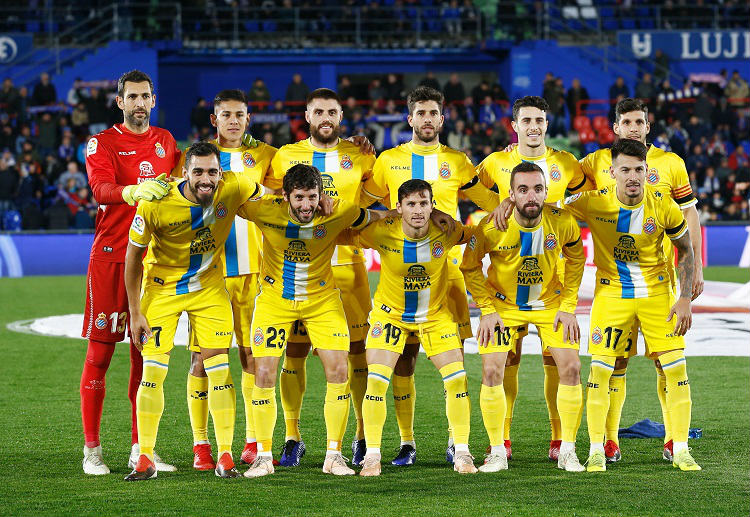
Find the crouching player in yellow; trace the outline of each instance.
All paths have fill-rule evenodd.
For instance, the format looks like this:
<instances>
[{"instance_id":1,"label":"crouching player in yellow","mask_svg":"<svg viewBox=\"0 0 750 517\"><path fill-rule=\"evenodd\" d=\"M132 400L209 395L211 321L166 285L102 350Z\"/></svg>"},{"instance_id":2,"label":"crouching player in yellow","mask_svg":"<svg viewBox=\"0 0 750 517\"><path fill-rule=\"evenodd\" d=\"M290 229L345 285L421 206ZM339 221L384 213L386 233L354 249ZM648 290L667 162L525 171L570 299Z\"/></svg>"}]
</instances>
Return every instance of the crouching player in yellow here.
<instances>
[{"instance_id":1,"label":"crouching player in yellow","mask_svg":"<svg viewBox=\"0 0 750 517\"><path fill-rule=\"evenodd\" d=\"M369 318L370 328L366 343L368 379L363 405L364 430L367 448L360 476L378 476L381 472L381 443L386 414L385 396L397 361L403 352L407 336L411 333L417 334L427 354L442 376L446 395L446 414L454 436L455 447L454 470L460 473L477 473L468 446L470 423L470 403L458 327L446 304L449 281L448 256L453 246L468 241L469 232L462 226L444 228L430 222L433 210L432 188L426 180L412 178L399 186L396 207L401 217L382 220L361 231L355 239L357 244L377 250L381 258L381 276Z\"/></svg>"},{"instance_id":2,"label":"crouching player in yellow","mask_svg":"<svg viewBox=\"0 0 750 517\"><path fill-rule=\"evenodd\" d=\"M232 312L221 268L220 251L230 232L235 213L242 204L261 196L263 188L245 177L231 172L221 173L219 150L214 144L202 142L192 146L186 153L184 177L160 202L140 202L131 226L125 264L125 281L131 317L131 335L144 358L144 370L136 401L140 454L135 468L125 479L129 481L151 479L157 476L153 454L159 424L164 408L164 385L178 320L182 312L186 312L198 341L208 379L208 404L213 420L219 456L215 469L216 476L228 478L237 477L231 452L235 419L235 390L229 368L228 349L231 345L233 330ZM143 251L146 246L149 250L142 261Z\"/></svg>"},{"instance_id":3,"label":"crouching player in yellow","mask_svg":"<svg viewBox=\"0 0 750 517\"><path fill-rule=\"evenodd\" d=\"M591 445L587 467L588 471L605 471L606 467L604 445L605 423L609 405L609 387L616 360L627 355L626 339L635 319L639 320L647 347L646 354L660 363L667 385L666 404L670 419L674 446L673 465L683 470L701 470L690 454L687 444L692 403L684 353L684 335L691 326L691 304L694 268L692 246L687 224L678 204L666 194L646 186L646 146L639 141L622 139L611 147L612 171L616 182L614 186L571 196L566 201L566 208L577 218L585 221L591 229L595 248L594 261L597 267L597 283L592 307L589 350L592 356L587 395L587 420ZM663 239L666 233L678 250L679 299L675 301L671 286L669 267L663 251Z\"/></svg>"},{"instance_id":4,"label":"crouching player in yellow","mask_svg":"<svg viewBox=\"0 0 750 517\"><path fill-rule=\"evenodd\" d=\"M545 350L549 351L556 363L560 380L556 401L560 416L562 440L558 457L558 467L567 471L580 472L584 470L576 455L575 444L583 401L578 352L580 332L575 313L577 298L585 263L579 228L574 218L563 210L544 204L547 194L545 174L538 164L523 161L512 169L510 176L510 199L515 206L506 231L499 231L491 220L479 225L466 247L461 268L469 291L482 313L477 335L483 367L480 405L485 427L490 439L491 450L479 471L494 472L508 468L507 455L503 440L506 405L503 380L507 356L516 342L518 334L526 331L529 324L536 325ZM491 263L486 279L482 271L482 258L489 253ZM564 258L564 272L559 272L561 254Z\"/></svg>"}]
</instances>

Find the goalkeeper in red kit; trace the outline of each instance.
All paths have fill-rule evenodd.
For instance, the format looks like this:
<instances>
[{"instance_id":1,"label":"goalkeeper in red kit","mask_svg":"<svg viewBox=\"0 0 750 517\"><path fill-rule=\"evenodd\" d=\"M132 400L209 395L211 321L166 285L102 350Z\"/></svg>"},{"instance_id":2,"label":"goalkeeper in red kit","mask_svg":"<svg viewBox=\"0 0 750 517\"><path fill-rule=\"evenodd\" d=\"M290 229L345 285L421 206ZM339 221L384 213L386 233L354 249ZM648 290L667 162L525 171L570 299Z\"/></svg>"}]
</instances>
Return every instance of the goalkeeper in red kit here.
<instances>
[{"instance_id":1,"label":"goalkeeper in red kit","mask_svg":"<svg viewBox=\"0 0 750 517\"><path fill-rule=\"evenodd\" d=\"M101 475L111 472L103 460L99 434L105 388L105 376L117 343L124 338L129 315L124 279L124 262L129 230L139 200L161 199L170 189L166 178L179 162L180 154L173 136L166 130L149 126L150 113L155 104L152 80L143 72L135 70L120 76L117 86L117 103L124 116L124 121L92 137L87 143L86 168L94 197L100 206L96 219L95 235L88 266L86 303L82 334L89 342L80 385L81 407L85 443L83 469L86 474ZM131 342L130 347L130 373L128 394L132 407L132 449L129 463L135 464L139 452L135 402L142 374L142 356ZM157 470L167 471L176 469L156 458Z\"/></svg>"}]
</instances>

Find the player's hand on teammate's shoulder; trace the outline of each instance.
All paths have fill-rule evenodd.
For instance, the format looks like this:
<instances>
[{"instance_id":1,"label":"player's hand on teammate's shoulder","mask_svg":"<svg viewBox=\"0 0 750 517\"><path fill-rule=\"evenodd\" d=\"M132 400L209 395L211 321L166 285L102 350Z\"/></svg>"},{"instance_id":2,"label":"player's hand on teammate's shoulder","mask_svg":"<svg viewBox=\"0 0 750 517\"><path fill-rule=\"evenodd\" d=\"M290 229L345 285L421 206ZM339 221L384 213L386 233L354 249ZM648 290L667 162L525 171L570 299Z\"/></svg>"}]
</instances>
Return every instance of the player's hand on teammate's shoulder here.
<instances>
[{"instance_id":1,"label":"player's hand on teammate's shoulder","mask_svg":"<svg viewBox=\"0 0 750 517\"><path fill-rule=\"evenodd\" d=\"M513 143L509 143L503 151L509 153L513 151L518 145L518 143L516 142L511 142Z\"/></svg>"},{"instance_id":2,"label":"player's hand on teammate's shoulder","mask_svg":"<svg viewBox=\"0 0 750 517\"><path fill-rule=\"evenodd\" d=\"M493 312L493 313L482 315L477 330L477 341L479 346L485 347L495 344L495 334L496 328L499 328L501 334L504 329L504 324L501 318L497 312Z\"/></svg>"},{"instance_id":3,"label":"player's hand on teammate's shoulder","mask_svg":"<svg viewBox=\"0 0 750 517\"><path fill-rule=\"evenodd\" d=\"M667 321L671 321L674 315L675 321L674 333L678 336L683 336L691 328L692 322L692 316L690 304L690 300L686 297L680 297L671 308L668 316L667 317Z\"/></svg>"},{"instance_id":4,"label":"player's hand on teammate's shoulder","mask_svg":"<svg viewBox=\"0 0 750 517\"><path fill-rule=\"evenodd\" d=\"M260 142L260 141L256 139L249 133L245 133L242 138L241 142L244 147L251 148L257 148Z\"/></svg>"},{"instance_id":5,"label":"player's hand on teammate's shoulder","mask_svg":"<svg viewBox=\"0 0 750 517\"><path fill-rule=\"evenodd\" d=\"M350 142L359 148L361 153L367 155L375 155L375 150L374 146L365 135L355 135L345 139Z\"/></svg>"},{"instance_id":6,"label":"player's hand on teammate's shoulder","mask_svg":"<svg viewBox=\"0 0 750 517\"><path fill-rule=\"evenodd\" d=\"M135 313L131 312L129 324L131 339L133 343L139 351L143 351L143 346L152 335L152 333L148 322L145 316L141 312Z\"/></svg>"},{"instance_id":7,"label":"player's hand on teammate's shoulder","mask_svg":"<svg viewBox=\"0 0 750 517\"><path fill-rule=\"evenodd\" d=\"M166 173L162 173L158 177L146 180L136 185L128 185L123 188L122 195L123 200L128 204L133 206L139 201L144 200L149 201L158 200L167 195L170 189L170 185L166 178Z\"/></svg>"},{"instance_id":8,"label":"player's hand on teammate's shoulder","mask_svg":"<svg viewBox=\"0 0 750 517\"><path fill-rule=\"evenodd\" d=\"M553 325L556 332L561 324L563 326L563 341L578 344L580 343L580 328L575 314L563 311L558 311L556 314Z\"/></svg>"},{"instance_id":9,"label":"player's hand on teammate's shoulder","mask_svg":"<svg viewBox=\"0 0 750 517\"><path fill-rule=\"evenodd\" d=\"M437 209L433 209L430 217L433 223L440 226L445 229L447 233L453 233L456 228L456 223L455 219L448 214Z\"/></svg>"},{"instance_id":10,"label":"player's hand on teammate's shoulder","mask_svg":"<svg viewBox=\"0 0 750 517\"><path fill-rule=\"evenodd\" d=\"M505 198L493 211L489 216L495 227L497 229L504 232L508 227L508 220L513 212L514 204L509 198Z\"/></svg>"},{"instance_id":11,"label":"player's hand on teammate's shoulder","mask_svg":"<svg viewBox=\"0 0 750 517\"><path fill-rule=\"evenodd\" d=\"M329 216L333 211L334 200L329 196L324 193L322 193L319 201L317 210L324 216Z\"/></svg>"}]
</instances>

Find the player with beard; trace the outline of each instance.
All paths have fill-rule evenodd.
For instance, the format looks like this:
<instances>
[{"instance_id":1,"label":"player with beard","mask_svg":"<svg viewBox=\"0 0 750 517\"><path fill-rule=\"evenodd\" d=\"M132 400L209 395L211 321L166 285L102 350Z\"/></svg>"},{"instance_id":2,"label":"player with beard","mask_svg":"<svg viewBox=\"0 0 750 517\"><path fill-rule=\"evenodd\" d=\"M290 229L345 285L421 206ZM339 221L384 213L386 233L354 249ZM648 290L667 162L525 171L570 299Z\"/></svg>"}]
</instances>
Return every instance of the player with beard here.
<instances>
[{"instance_id":1,"label":"player with beard","mask_svg":"<svg viewBox=\"0 0 750 517\"><path fill-rule=\"evenodd\" d=\"M94 240L88 265L86 299L82 336L89 341L80 384L81 410L85 442L83 464L84 474L101 475L111 472L103 460L100 439L100 427L106 383L105 376L115 349L115 343L123 340L129 316L127 299L123 277L128 229L136 210L134 205L142 200L159 199L168 193L170 185L163 180L179 161L180 153L169 131L149 125L150 114L155 102L153 83L147 74L134 69L118 78L116 105L123 111L123 122L92 137L87 143L86 166L94 197L99 204ZM132 468L138 458L138 435L136 411L136 395L141 379L143 363L141 355L131 341L128 396L131 402L131 429L132 445L129 464ZM173 466L164 463L155 454L154 459L161 470L176 470Z\"/></svg>"},{"instance_id":2,"label":"player with beard","mask_svg":"<svg viewBox=\"0 0 750 517\"><path fill-rule=\"evenodd\" d=\"M567 191L573 193L590 188L576 158L570 153L546 147L545 140L549 107L543 97L527 96L516 100L513 105L513 128L518 136L518 145L510 150L495 152L489 155L477 168L480 179L488 187L497 186L503 200L499 209L503 213L499 219L500 227L503 231L515 206L506 195L510 190L511 170L521 161L536 163L544 172L548 194L547 202L559 205L563 201ZM557 367L552 356L545 352L542 357L544 368L544 393L548 409L551 431L551 438L548 456L553 461L557 460L562 438L560 415L556 405L559 380ZM504 442L509 460L512 455L510 433L514 407L518 392L518 372L520 364L523 338L526 334L522 331L518 335L516 345L509 350L504 379L507 409L504 432Z\"/></svg>"},{"instance_id":3,"label":"player with beard","mask_svg":"<svg viewBox=\"0 0 750 517\"><path fill-rule=\"evenodd\" d=\"M364 183L363 192L374 198L382 199L389 196L391 208L395 207L397 190L408 179L422 179L430 183L433 193L433 203L436 208L450 215L458 215L458 193L462 192L484 210L493 211L498 205L498 196L480 183L470 159L463 152L447 147L439 142L439 135L443 127L443 94L429 87L418 87L409 94L407 101L409 113L408 122L413 130L412 141L383 152L376 160L372 176ZM416 336L409 336L404 351L394 369L393 383L395 410L401 437L401 445L399 453L392 463L396 465L412 465L416 459L416 446L413 427L416 394L413 375L420 343ZM461 254L459 246L449 250L448 269L449 283L447 301L449 310L458 325L461 341L472 335L465 284L459 268ZM452 462L453 452L452 437L449 442L448 459Z\"/></svg>"},{"instance_id":4,"label":"player with beard","mask_svg":"<svg viewBox=\"0 0 750 517\"><path fill-rule=\"evenodd\" d=\"M536 326L544 348L555 360L560 380L556 401L560 416L561 440L558 467L567 471L580 472L584 470L575 454L575 444L582 404L579 351L580 332L575 315L577 299L585 262L579 227L574 218L560 209L544 204L547 196L546 177L540 166L530 162L521 162L512 169L510 175L510 200L515 205L506 231L499 231L491 221L483 221L467 245L461 267L467 286L482 314L476 335L483 366L480 406L491 449L480 471L493 472L509 468L503 437L503 425L507 408L503 380L508 352L512 349L519 333L527 333L529 323ZM488 254L491 264L486 277L482 272L482 259Z\"/></svg>"},{"instance_id":5,"label":"player with beard","mask_svg":"<svg viewBox=\"0 0 750 517\"><path fill-rule=\"evenodd\" d=\"M675 200L680 207L687 222L692 244L695 271L693 276L692 299L696 298L703 292L702 235L697 209L697 200L693 194L684 161L674 153L665 151L650 144L646 157L648 169L646 177L647 185L658 189ZM621 414L626 395L626 371L629 357L637 354L637 341L638 325L637 320L627 339L630 344L623 350L624 356L618 357L610 381L610 401L606 424L605 456L610 464L621 459L618 436ZM618 102L615 108L616 119L612 129L619 139L631 139L645 144L650 128L648 121L648 109L640 100L628 98ZM616 184L610 170L612 158L610 149L599 149L581 160L583 172L599 189ZM655 361L657 372L657 392L662 411L665 430L663 458L668 461L672 460L673 441L671 434L670 416L666 404L666 378L659 361ZM674 247L670 239L664 239L664 250L670 269L671 278L675 278L674 263Z\"/></svg>"}]
</instances>

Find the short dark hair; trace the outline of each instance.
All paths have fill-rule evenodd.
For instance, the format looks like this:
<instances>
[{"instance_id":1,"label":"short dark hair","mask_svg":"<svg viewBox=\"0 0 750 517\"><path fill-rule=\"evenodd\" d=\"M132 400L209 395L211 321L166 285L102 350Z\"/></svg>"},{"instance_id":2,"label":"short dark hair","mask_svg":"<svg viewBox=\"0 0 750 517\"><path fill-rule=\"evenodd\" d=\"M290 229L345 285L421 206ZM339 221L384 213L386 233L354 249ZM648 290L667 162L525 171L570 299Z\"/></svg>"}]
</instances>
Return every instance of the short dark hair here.
<instances>
[{"instance_id":1,"label":"short dark hair","mask_svg":"<svg viewBox=\"0 0 750 517\"><path fill-rule=\"evenodd\" d=\"M408 109L410 116L413 112L417 102L436 101L442 114L444 99L443 93L433 88L426 86L419 86L407 95L407 101Z\"/></svg>"},{"instance_id":2,"label":"short dark hair","mask_svg":"<svg viewBox=\"0 0 750 517\"><path fill-rule=\"evenodd\" d=\"M306 105L308 105L314 100L318 99L331 100L335 100L341 106L341 101L339 96L334 90L327 88L319 88L309 93L306 98Z\"/></svg>"},{"instance_id":3,"label":"short dark hair","mask_svg":"<svg viewBox=\"0 0 750 517\"><path fill-rule=\"evenodd\" d=\"M619 139L611 146L611 156L613 162L621 154L638 158L643 161L646 161L647 147L639 141L630 139Z\"/></svg>"},{"instance_id":4,"label":"short dark hair","mask_svg":"<svg viewBox=\"0 0 750 517\"><path fill-rule=\"evenodd\" d=\"M213 100L214 106L227 101L238 101L247 104L247 96L242 90L238 89L226 89L217 93Z\"/></svg>"},{"instance_id":5,"label":"short dark hair","mask_svg":"<svg viewBox=\"0 0 750 517\"><path fill-rule=\"evenodd\" d=\"M545 112L549 112L549 106L547 102L544 98L537 96L525 96L516 100L513 105L512 113L514 122L518 120L518 115L521 108L528 107L535 107Z\"/></svg>"},{"instance_id":6,"label":"short dark hair","mask_svg":"<svg viewBox=\"0 0 750 517\"><path fill-rule=\"evenodd\" d=\"M322 193L322 179L319 170L314 166L303 164L296 164L287 171L283 179L282 191L288 195L295 189L307 190L316 189Z\"/></svg>"},{"instance_id":7,"label":"short dark hair","mask_svg":"<svg viewBox=\"0 0 750 517\"><path fill-rule=\"evenodd\" d=\"M117 94L120 98L124 97L125 85L126 82L140 83L144 82L148 82L152 95L154 91L154 84L150 77L145 73L139 70L132 70L121 75L117 83Z\"/></svg>"},{"instance_id":8,"label":"short dark hair","mask_svg":"<svg viewBox=\"0 0 750 517\"><path fill-rule=\"evenodd\" d=\"M625 113L636 111L641 111L644 113L644 117L648 118L648 108L641 100L632 98L624 98L617 103L615 109L615 122L619 122L621 116Z\"/></svg>"},{"instance_id":9,"label":"short dark hair","mask_svg":"<svg viewBox=\"0 0 750 517\"><path fill-rule=\"evenodd\" d=\"M406 197L414 193L419 193L425 191L429 192L429 199L432 200L433 196L432 188L429 182L421 179L410 179L401 184L398 190L398 201L399 203Z\"/></svg>"},{"instance_id":10,"label":"short dark hair","mask_svg":"<svg viewBox=\"0 0 750 517\"><path fill-rule=\"evenodd\" d=\"M189 169L192 157L195 156L203 157L207 156L214 155L219 163L221 163L220 154L218 147L212 143L203 141L200 141L190 146L185 155L185 168Z\"/></svg>"},{"instance_id":11,"label":"short dark hair","mask_svg":"<svg viewBox=\"0 0 750 517\"><path fill-rule=\"evenodd\" d=\"M519 163L511 170L510 183L511 188L513 188L515 176L520 173L525 173L536 172L540 173L544 179L546 185L546 177L543 170L540 166L533 162L523 161Z\"/></svg>"}]
</instances>

